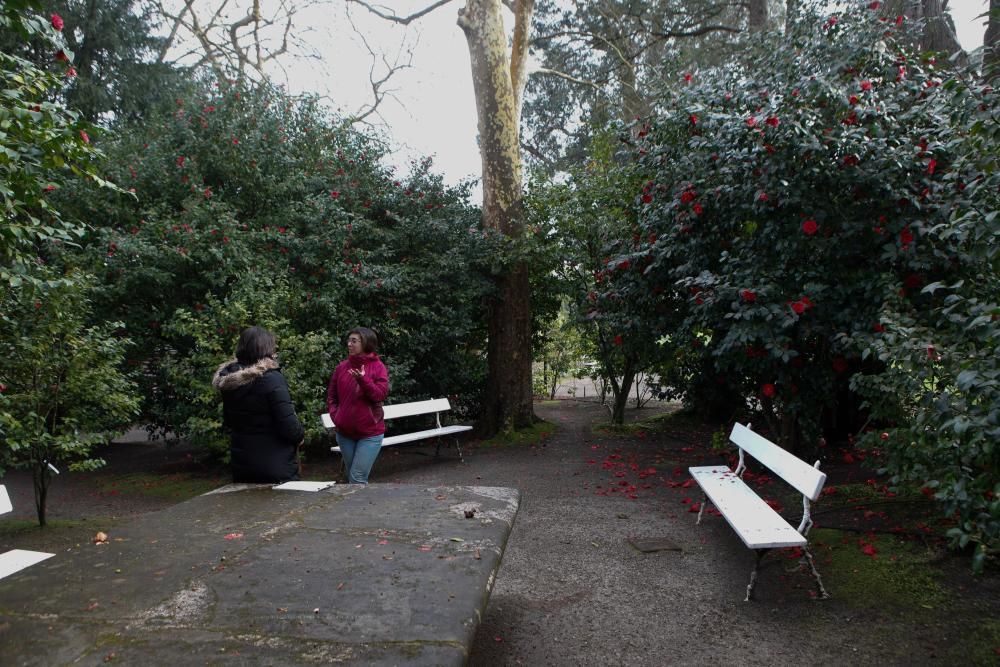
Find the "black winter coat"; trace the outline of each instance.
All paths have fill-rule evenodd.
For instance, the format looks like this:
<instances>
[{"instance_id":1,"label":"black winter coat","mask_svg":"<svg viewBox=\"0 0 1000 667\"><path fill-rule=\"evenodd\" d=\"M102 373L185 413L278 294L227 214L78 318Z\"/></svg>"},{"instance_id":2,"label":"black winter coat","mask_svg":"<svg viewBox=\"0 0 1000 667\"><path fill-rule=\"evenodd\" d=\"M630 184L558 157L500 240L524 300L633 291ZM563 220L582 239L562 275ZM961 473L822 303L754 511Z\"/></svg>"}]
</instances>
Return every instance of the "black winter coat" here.
<instances>
[{"instance_id":1,"label":"black winter coat","mask_svg":"<svg viewBox=\"0 0 1000 667\"><path fill-rule=\"evenodd\" d=\"M213 387L222 392L224 424L231 433L231 466L234 482L253 483L276 483L298 479L297 447L304 437L304 429L294 410L287 384L276 361L267 357L247 367L234 360L224 363L217 370L212 380Z\"/></svg>"}]
</instances>

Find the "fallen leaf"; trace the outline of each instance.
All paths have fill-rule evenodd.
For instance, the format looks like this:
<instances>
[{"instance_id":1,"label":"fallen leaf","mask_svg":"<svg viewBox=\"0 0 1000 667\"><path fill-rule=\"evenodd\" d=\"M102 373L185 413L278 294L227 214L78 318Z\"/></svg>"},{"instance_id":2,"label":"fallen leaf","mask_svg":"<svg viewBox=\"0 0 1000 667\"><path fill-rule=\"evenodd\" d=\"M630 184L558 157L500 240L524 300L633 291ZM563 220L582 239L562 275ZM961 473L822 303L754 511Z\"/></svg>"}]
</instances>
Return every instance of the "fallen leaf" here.
<instances>
[{"instance_id":1,"label":"fallen leaf","mask_svg":"<svg viewBox=\"0 0 1000 667\"><path fill-rule=\"evenodd\" d=\"M452 537L451 536L450 541L455 542L463 542L464 540L463 538L457 537Z\"/></svg>"},{"instance_id":2,"label":"fallen leaf","mask_svg":"<svg viewBox=\"0 0 1000 667\"><path fill-rule=\"evenodd\" d=\"M108 535L102 531L98 531L93 538L93 542L95 545L106 544L108 543Z\"/></svg>"},{"instance_id":3,"label":"fallen leaf","mask_svg":"<svg viewBox=\"0 0 1000 667\"><path fill-rule=\"evenodd\" d=\"M235 532L225 535L223 539L232 541L230 540L242 539L244 536L244 534Z\"/></svg>"}]
</instances>

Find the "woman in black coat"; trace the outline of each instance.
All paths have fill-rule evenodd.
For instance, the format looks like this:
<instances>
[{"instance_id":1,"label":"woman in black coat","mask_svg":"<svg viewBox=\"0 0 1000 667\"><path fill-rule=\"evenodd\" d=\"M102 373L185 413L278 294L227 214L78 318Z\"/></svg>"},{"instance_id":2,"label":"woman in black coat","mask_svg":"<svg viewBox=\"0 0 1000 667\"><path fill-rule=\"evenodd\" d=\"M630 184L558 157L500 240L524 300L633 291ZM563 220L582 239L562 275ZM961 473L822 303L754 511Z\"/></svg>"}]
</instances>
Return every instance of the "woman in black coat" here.
<instances>
[{"instance_id":1,"label":"woman in black coat","mask_svg":"<svg viewBox=\"0 0 1000 667\"><path fill-rule=\"evenodd\" d=\"M223 400L223 421L231 436L231 466L234 482L253 483L278 483L299 478L297 450L304 438L304 429L294 410L287 384L276 359L277 348L274 336L267 330L254 326L242 331L236 350L236 359L225 362L217 370L212 380L213 387L221 392Z\"/></svg>"}]
</instances>

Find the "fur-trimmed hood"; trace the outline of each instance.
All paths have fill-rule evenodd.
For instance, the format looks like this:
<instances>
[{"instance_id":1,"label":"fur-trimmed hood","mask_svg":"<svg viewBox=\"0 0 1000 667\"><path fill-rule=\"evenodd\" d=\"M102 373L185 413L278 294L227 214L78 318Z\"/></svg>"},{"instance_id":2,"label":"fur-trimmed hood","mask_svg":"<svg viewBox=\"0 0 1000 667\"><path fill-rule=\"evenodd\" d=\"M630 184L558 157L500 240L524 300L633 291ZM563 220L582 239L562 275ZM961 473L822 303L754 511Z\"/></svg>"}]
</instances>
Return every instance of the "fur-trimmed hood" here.
<instances>
[{"instance_id":1,"label":"fur-trimmed hood","mask_svg":"<svg viewBox=\"0 0 1000 667\"><path fill-rule=\"evenodd\" d=\"M273 359L266 357L249 366L242 365L235 359L228 360L219 366L212 379L212 386L219 391L230 391L251 384L263 376L267 371L280 369L279 364Z\"/></svg>"}]
</instances>

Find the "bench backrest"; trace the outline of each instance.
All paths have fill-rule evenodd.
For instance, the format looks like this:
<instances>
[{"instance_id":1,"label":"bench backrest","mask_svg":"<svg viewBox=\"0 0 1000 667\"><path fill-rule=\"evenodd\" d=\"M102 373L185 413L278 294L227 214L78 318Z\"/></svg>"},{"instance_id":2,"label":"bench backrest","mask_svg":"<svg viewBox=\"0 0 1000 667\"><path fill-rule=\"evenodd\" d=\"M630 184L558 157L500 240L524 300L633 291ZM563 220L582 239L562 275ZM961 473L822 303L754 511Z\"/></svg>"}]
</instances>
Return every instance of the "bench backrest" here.
<instances>
[{"instance_id":1,"label":"bench backrest","mask_svg":"<svg viewBox=\"0 0 1000 667\"><path fill-rule=\"evenodd\" d=\"M796 457L792 454L741 424L735 423L729 439L744 451L749 454L811 500L817 499L826 479L826 474Z\"/></svg>"},{"instance_id":2,"label":"bench backrest","mask_svg":"<svg viewBox=\"0 0 1000 667\"><path fill-rule=\"evenodd\" d=\"M448 398L440 398L414 402L391 405L383 405L383 411L384 419L390 419L438 412L450 410L450 404Z\"/></svg>"},{"instance_id":3,"label":"bench backrest","mask_svg":"<svg viewBox=\"0 0 1000 667\"><path fill-rule=\"evenodd\" d=\"M451 410L448 398L440 398L421 401L383 406L383 418L387 420L389 419L413 416L424 414L435 413ZM325 412L320 415L325 428L330 429L334 427L333 421L329 414Z\"/></svg>"}]
</instances>

